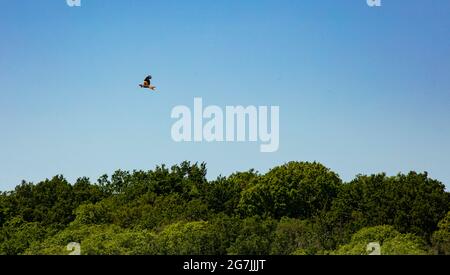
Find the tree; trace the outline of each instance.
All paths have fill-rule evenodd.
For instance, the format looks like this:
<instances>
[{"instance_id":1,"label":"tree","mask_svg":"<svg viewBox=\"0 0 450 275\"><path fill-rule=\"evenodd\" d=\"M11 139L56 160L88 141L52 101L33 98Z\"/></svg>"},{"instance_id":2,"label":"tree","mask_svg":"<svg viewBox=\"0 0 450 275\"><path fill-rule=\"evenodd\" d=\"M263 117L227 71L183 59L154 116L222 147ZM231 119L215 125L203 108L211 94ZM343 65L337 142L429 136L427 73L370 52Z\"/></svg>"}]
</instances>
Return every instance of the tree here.
<instances>
[{"instance_id":1,"label":"tree","mask_svg":"<svg viewBox=\"0 0 450 275\"><path fill-rule=\"evenodd\" d=\"M138 230L122 229L119 227L111 226L106 230L99 232L96 234L91 234L81 242L82 254L87 255L146 255L155 254L155 243L156 235L150 231L144 230Z\"/></svg>"},{"instance_id":2,"label":"tree","mask_svg":"<svg viewBox=\"0 0 450 275\"><path fill-rule=\"evenodd\" d=\"M274 240L271 247L271 254L278 255L288 255L301 252L300 254L308 254L312 255L315 254L322 249L319 237L311 222L304 220L305 221L289 218L282 218L278 224L275 233Z\"/></svg>"},{"instance_id":3,"label":"tree","mask_svg":"<svg viewBox=\"0 0 450 275\"><path fill-rule=\"evenodd\" d=\"M274 168L264 175L254 171L240 172L211 181L206 180L206 164L185 162L168 168L162 165L150 171L115 171L111 177L104 175L93 185L88 178L79 178L72 186L62 175L33 184L24 181L12 191L0 193L0 254L47 254L68 255L67 245L72 242L80 243L82 254L96 255L103 254L109 255L122 254L128 255L147 254L178 255L264 255L367 254L367 246L371 241L380 243L382 254L450 254L450 195L439 181L428 178L427 174L410 173L389 177L384 174L357 177L349 183L343 184L337 175L319 163L291 162Z\"/></svg>"},{"instance_id":4,"label":"tree","mask_svg":"<svg viewBox=\"0 0 450 275\"><path fill-rule=\"evenodd\" d=\"M239 232L235 241L228 250L228 253L232 255L269 255L270 251L271 245L274 239L274 233L277 223L276 221L270 218L264 219L257 216L253 217L250 217L243 220L240 227Z\"/></svg>"},{"instance_id":5,"label":"tree","mask_svg":"<svg viewBox=\"0 0 450 275\"><path fill-rule=\"evenodd\" d=\"M80 204L88 202L95 203L101 200L107 196L101 191L101 190L99 186L91 184L88 178L84 177L82 178L78 178L73 187L73 194L76 205L80 205Z\"/></svg>"},{"instance_id":6,"label":"tree","mask_svg":"<svg viewBox=\"0 0 450 275\"><path fill-rule=\"evenodd\" d=\"M276 167L263 176L258 183L243 191L239 205L240 213L245 216L260 215L260 216L267 215L278 219L284 216L303 219L307 219L321 212L330 208L333 200L337 195L342 182L337 175L319 163L297 162L291 162L282 166Z\"/></svg>"},{"instance_id":7,"label":"tree","mask_svg":"<svg viewBox=\"0 0 450 275\"><path fill-rule=\"evenodd\" d=\"M155 253L154 246L155 234L145 230L137 230L123 229L115 225L72 225L62 231L40 243L34 243L27 249L25 254L32 255L67 255L71 252L67 248L68 244L74 242L80 244L80 251L82 255L146 255Z\"/></svg>"},{"instance_id":8,"label":"tree","mask_svg":"<svg viewBox=\"0 0 450 275\"><path fill-rule=\"evenodd\" d=\"M365 176L359 176L349 184L345 184L337 198L333 203L334 224L342 229L340 239L344 240L352 233L364 227L388 224L392 225L399 231L403 233L413 233L428 239L436 229L438 223L445 215L449 209L450 197L445 191L445 186L438 181L428 178L427 173L421 174L411 172L407 175L400 174L394 177L388 177L384 174Z\"/></svg>"},{"instance_id":9,"label":"tree","mask_svg":"<svg viewBox=\"0 0 450 275\"><path fill-rule=\"evenodd\" d=\"M144 206L145 212L142 213L142 217L140 222L140 226L144 228L151 229L157 229L178 221L183 220L185 216L185 211L187 202L180 195L175 193L170 195L160 196L156 197L155 202L151 205Z\"/></svg>"},{"instance_id":10,"label":"tree","mask_svg":"<svg viewBox=\"0 0 450 275\"><path fill-rule=\"evenodd\" d=\"M433 251L437 254L439 254L450 255L450 212L448 212L446 216L439 222L438 227L440 229L433 233L432 241L433 245Z\"/></svg>"},{"instance_id":11,"label":"tree","mask_svg":"<svg viewBox=\"0 0 450 275\"><path fill-rule=\"evenodd\" d=\"M21 216L25 222L39 222L47 226L51 225L56 226L63 227L69 223L74 219L73 211L76 207L73 194L72 186L61 176L56 176L49 180L45 180L35 185L31 183L24 182L15 189L9 196L9 201L10 205L8 208L12 211L10 216Z\"/></svg>"},{"instance_id":12,"label":"tree","mask_svg":"<svg viewBox=\"0 0 450 275\"><path fill-rule=\"evenodd\" d=\"M0 230L0 255L16 255L24 253L25 251L32 243L37 242L44 240L48 233L45 227L43 227L40 223L36 222L27 222L23 221L20 217L15 217L2 226Z\"/></svg>"},{"instance_id":13,"label":"tree","mask_svg":"<svg viewBox=\"0 0 450 275\"><path fill-rule=\"evenodd\" d=\"M203 221L191 222L186 223L180 222L172 224L163 230L158 236L156 240L156 248L157 254L164 255L216 255L216 235L214 231L212 231L207 222Z\"/></svg>"},{"instance_id":14,"label":"tree","mask_svg":"<svg viewBox=\"0 0 450 275\"><path fill-rule=\"evenodd\" d=\"M396 230L392 226L384 225L386 226L367 227L362 229L353 235L350 243L341 246L331 254L342 255L367 255L372 251L367 248L370 243L378 243L380 246L380 251L382 255L424 255L428 254L424 240L411 234L402 234Z\"/></svg>"},{"instance_id":15,"label":"tree","mask_svg":"<svg viewBox=\"0 0 450 275\"><path fill-rule=\"evenodd\" d=\"M73 223L77 225L84 225L105 224L112 223L112 214L113 206L110 200L104 200L100 202L95 204L90 203L84 204L80 206L75 210L76 218Z\"/></svg>"},{"instance_id":16,"label":"tree","mask_svg":"<svg viewBox=\"0 0 450 275\"><path fill-rule=\"evenodd\" d=\"M255 171L251 170L250 171L241 173L235 173L227 178L221 177L207 185L207 193L205 199L210 208L216 213L223 212L228 215L232 215L236 212L241 196L241 192L249 186L253 185L258 180L259 176Z\"/></svg>"},{"instance_id":17,"label":"tree","mask_svg":"<svg viewBox=\"0 0 450 275\"><path fill-rule=\"evenodd\" d=\"M212 217L208 222L210 227L210 230L215 233L217 242L215 246L216 250L215 255L226 255L228 250L236 240L239 234L241 226L241 220L236 216L229 216L223 213L220 213Z\"/></svg>"}]
</instances>

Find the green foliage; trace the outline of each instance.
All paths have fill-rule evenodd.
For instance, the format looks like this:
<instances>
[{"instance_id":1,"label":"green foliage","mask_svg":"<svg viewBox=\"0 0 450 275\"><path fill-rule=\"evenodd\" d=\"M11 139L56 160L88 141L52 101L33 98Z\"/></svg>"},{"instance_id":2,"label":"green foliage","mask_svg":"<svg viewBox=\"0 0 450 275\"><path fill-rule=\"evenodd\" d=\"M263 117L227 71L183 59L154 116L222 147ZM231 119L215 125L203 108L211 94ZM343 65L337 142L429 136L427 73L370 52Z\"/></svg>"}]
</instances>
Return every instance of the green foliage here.
<instances>
[{"instance_id":1,"label":"green foliage","mask_svg":"<svg viewBox=\"0 0 450 275\"><path fill-rule=\"evenodd\" d=\"M74 242L81 244L81 253L86 255L145 254L176 255L266 255L365 254L369 242L381 243L382 254L450 254L450 197L441 182L428 178L427 174L410 173L389 177L383 174L357 177L349 183L343 184L337 175L319 163L293 162L277 167L262 175L252 170L237 173L211 181L206 180L206 164L184 162L168 168L163 165L149 171L117 171L110 177L103 174L94 185L86 178L80 178L72 186L60 175L35 184L24 182L12 191L0 193L0 254L14 255L21 254L45 254L68 255L67 244Z\"/></svg>"},{"instance_id":2,"label":"green foliage","mask_svg":"<svg viewBox=\"0 0 450 275\"><path fill-rule=\"evenodd\" d=\"M433 249L436 254L450 255L450 212L448 212L446 216L439 222L438 226L439 230L435 232L434 233L432 239L433 245Z\"/></svg>"},{"instance_id":3,"label":"green foliage","mask_svg":"<svg viewBox=\"0 0 450 275\"><path fill-rule=\"evenodd\" d=\"M445 192L445 186L438 181L430 179L426 173L422 174L412 172L407 175L400 175L393 177L387 177L383 174L368 176L359 176L349 184L345 184L337 198L333 203L334 224L341 228L340 239L346 240L350 234L364 227L387 224L392 225L399 231L403 233L412 233L428 239L436 229L438 223L445 215L449 208L450 199L449 194Z\"/></svg>"},{"instance_id":4,"label":"green foliage","mask_svg":"<svg viewBox=\"0 0 450 275\"><path fill-rule=\"evenodd\" d=\"M153 233L147 231L127 230L114 225L75 225L71 226L41 243L34 243L26 252L26 254L33 255L39 255L43 254L48 255L67 255L71 252L67 250L67 243L76 242L80 244L81 252L82 255L133 255L154 254L155 250L154 246L155 236Z\"/></svg>"},{"instance_id":5,"label":"green foliage","mask_svg":"<svg viewBox=\"0 0 450 275\"><path fill-rule=\"evenodd\" d=\"M91 234L81 242L82 254L89 255L142 255L155 254L156 251L155 246L155 234L151 232L147 231L128 230L117 227L111 227L106 230L102 231L97 234Z\"/></svg>"},{"instance_id":6,"label":"green foliage","mask_svg":"<svg viewBox=\"0 0 450 275\"><path fill-rule=\"evenodd\" d=\"M259 182L252 186L242 192L241 200L238 207L241 213L246 216L259 215L268 215L275 218L280 218L284 216L295 218L308 219L321 212L330 208L333 200L336 196L341 185L341 181L337 175L322 165L317 163L305 163L292 162L275 168L261 178Z\"/></svg>"},{"instance_id":7,"label":"green foliage","mask_svg":"<svg viewBox=\"0 0 450 275\"><path fill-rule=\"evenodd\" d=\"M95 203L100 201L106 197L105 193L101 191L101 188L97 185L92 185L89 181L89 179L84 177L85 178L79 178L74 185L72 189L73 191L73 199L75 203L76 206L86 202Z\"/></svg>"},{"instance_id":8,"label":"green foliage","mask_svg":"<svg viewBox=\"0 0 450 275\"><path fill-rule=\"evenodd\" d=\"M379 243L382 255L424 255L428 254L424 241L419 237L409 234L402 234L396 230L395 230L393 226L378 226L374 227L370 227L362 229L353 235L350 243L342 246L331 254L344 255L366 255L372 252L368 247L369 243Z\"/></svg>"},{"instance_id":9,"label":"green foliage","mask_svg":"<svg viewBox=\"0 0 450 275\"><path fill-rule=\"evenodd\" d=\"M15 217L4 224L0 230L0 255L15 255L22 254L28 247L31 243L40 241L44 240L47 234L46 228L39 223L35 222L27 222L23 221L20 217Z\"/></svg>"},{"instance_id":10,"label":"green foliage","mask_svg":"<svg viewBox=\"0 0 450 275\"><path fill-rule=\"evenodd\" d=\"M157 197L155 201L152 205L148 205L145 212L143 214L141 221L141 226L148 229L157 228L173 223L180 220L186 220L186 216L187 202L183 199L181 195L177 194L170 194L172 195L161 196Z\"/></svg>"},{"instance_id":11,"label":"green foliage","mask_svg":"<svg viewBox=\"0 0 450 275\"><path fill-rule=\"evenodd\" d=\"M72 242L81 243L87 238L92 235L97 235L103 232L108 230L112 225L72 225L54 235L49 237L42 242L34 243L26 250L25 254L30 255L67 255L71 252L67 250L67 245ZM83 248L82 251L83 255Z\"/></svg>"},{"instance_id":12,"label":"green foliage","mask_svg":"<svg viewBox=\"0 0 450 275\"><path fill-rule=\"evenodd\" d=\"M215 247L216 251L216 255L226 255L228 250L235 241L239 233L241 226L241 221L239 217L235 216L229 216L223 213L214 216L210 219L209 223L211 231L215 233L215 238L216 242Z\"/></svg>"},{"instance_id":13,"label":"green foliage","mask_svg":"<svg viewBox=\"0 0 450 275\"><path fill-rule=\"evenodd\" d=\"M36 185L33 185L29 183L22 183L22 185L18 186L12 196L13 204L17 207L14 214L20 216L27 222L41 222L46 225L57 223L66 224L73 220L74 217L72 213L76 206L73 199L74 198L71 185L61 176L56 176L50 180L46 180Z\"/></svg>"},{"instance_id":14,"label":"green foliage","mask_svg":"<svg viewBox=\"0 0 450 275\"><path fill-rule=\"evenodd\" d=\"M257 216L253 217L247 218L242 221L239 232L235 241L228 250L228 253L232 255L266 255L270 254L271 245L274 239L274 231L277 225L276 221L270 218L266 219L263 219Z\"/></svg>"},{"instance_id":15,"label":"green foliage","mask_svg":"<svg viewBox=\"0 0 450 275\"><path fill-rule=\"evenodd\" d=\"M301 220L289 218L282 218L278 224L276 229L273 243L271 249L271 254L278 255L288 255L292 254L299 255L311 255L315 254L322 249L319 236L314 228L312 223L306 220Z\"/></svg>"},{"instance_id":16,"label":"green foliage","mask_svg":"<svg viewBox=\"0 0 450 275\"><path fill-rule=\"evenodd\" d=\"M241 198L241 192L251 185L256 183L259 178L258 174L252 170L242 173L236 173L227 178L219 178L208 186L207 191L205 198L207 202L209 207L216 213L223 212L228 215L232 215L235 213Z\"/></svg>"},{"instance_id":17,"label":"green foliage","mask_svg":"<svg viewBox=\"0 0 450 275\"><path fill-rule=\"evenodd\" d=\"M112 219L111 214L112 205L106 200L95 204L90 203L84 204L79 206L75 211L76 218L74 222L76 224L84 225L99 224L106 224L111 223Z\"/></svg>"},{"instance_id":18,"label":"green foliage","mask_svg":"<svg viewBox=\"0 0 450 275\"><path fill-rule=\"evenodd\" d=\"M164 229L158 236L156 240L156 244L158 248L157 254L162 255L214 255L216 251L215 246L216 238L216 234L206 222L202 221L200 222L195 222L183 223L181 222L173 224Z\"/></svg>"},{"instance_id":19,"label":"green foliage","mask_svg":"<svg viewBox=\"0 0 450 275\"><path fill-rule=\"evenodd\" d=\"M425 241L421 238L412 234L408 233L409 234L401 234L392 239L386 240L381 248L384 255L426 255L430 253L426 245Z\"/></svg>"}]
</instances>

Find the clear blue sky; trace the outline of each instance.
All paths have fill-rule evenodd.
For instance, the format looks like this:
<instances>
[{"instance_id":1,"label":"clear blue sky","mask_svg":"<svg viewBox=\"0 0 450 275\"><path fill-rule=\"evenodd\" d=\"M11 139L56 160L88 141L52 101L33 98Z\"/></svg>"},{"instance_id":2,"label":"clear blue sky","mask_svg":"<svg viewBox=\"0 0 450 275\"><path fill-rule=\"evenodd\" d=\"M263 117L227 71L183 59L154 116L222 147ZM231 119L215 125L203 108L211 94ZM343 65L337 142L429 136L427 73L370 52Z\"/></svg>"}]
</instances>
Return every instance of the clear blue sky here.
<instances>
[{"instance_id":1,"label":"clear blue sky","mask_svg":"<svg viewBox=\"0 0 450 275\"><path fill-rule=\"evenodd\" d=\"M425 171L450 187L450 0L384 0L381 8L369 8L364 0L289 0L178 0L151 1L137 0L82 0L81 8L69 8L63 0L0 0L0 190L11 190L23 179L34 182L63 173L71 182L83 175L93 179L117 169L153 169L155 165L163 163L170 165L186 160L207 162L210 178L252 168L264 172L271 167L291 160L320 162L335 171L346 181L361 173ZM205 105L280 105L280 151L270 154L259 153L259 143L174 143L169 135L173 121L169 113L176 104L192 106L195 95L202 97ZM156 94L138 89L137 85L147 73L151 73L160 92Z\"/></svg>"}]
</instances>

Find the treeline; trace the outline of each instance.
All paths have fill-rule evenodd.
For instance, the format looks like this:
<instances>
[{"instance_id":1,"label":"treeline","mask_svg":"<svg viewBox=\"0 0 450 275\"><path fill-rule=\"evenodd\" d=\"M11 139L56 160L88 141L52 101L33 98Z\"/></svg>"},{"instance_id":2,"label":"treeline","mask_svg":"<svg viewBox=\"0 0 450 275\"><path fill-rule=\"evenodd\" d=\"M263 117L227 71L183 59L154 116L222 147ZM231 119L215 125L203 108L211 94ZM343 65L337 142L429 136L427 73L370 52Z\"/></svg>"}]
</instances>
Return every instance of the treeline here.
<instances>
[{"instance_id":1,"label":"treeline","mask_svg":"<svg viewBox=\"0 0 450 275\"><path fill-rule=\"evenodd\" d=\"M82 254L98 254L219 255L230 254L247 255L368 254L367 245L371 242L379 242L382 254L450 254L450 196L441 182L429 178L427 174L412 172L391 177L384 174L358 176L350 182L344 184L337 174L319 163L293 162L274 168L264 175L254 171L240 172L211 181L206 180L206 165L184 162L169 169L163 165L149 171L116 171L111 177L104 175L94 184L87 178L80 178L72 185L61 175L35 184L24 182L13 191L0 193L0 254L12 255L23 254L68 254L66 246L73 241L80 244Z\"/></svg>"}]
</instances>

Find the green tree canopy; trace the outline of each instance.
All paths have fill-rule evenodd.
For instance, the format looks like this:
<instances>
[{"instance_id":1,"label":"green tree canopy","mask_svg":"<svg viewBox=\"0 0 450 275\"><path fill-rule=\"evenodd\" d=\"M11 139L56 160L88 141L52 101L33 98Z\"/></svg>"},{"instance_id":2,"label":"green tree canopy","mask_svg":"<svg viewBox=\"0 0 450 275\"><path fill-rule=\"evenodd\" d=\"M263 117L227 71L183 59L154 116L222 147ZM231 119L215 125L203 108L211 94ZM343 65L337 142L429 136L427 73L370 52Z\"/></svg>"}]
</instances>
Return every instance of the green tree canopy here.
<instances>
[{"instance_id":1,"label":"green tree canopy","mask_svg":"<svg viewBox=\"0 0 450 275\"><path fill-rule=\"evenodd\" d=\"M297 162L291 162L281 166L276 167L263 176L258 182L242 192L241 200L238 207L241 213L246 216L260 215L261 216L268 215L275 218L280 218L284 216L294 218L307 219L321 212L329 209L341 186L341 181L338 175L319 163Z\"/></svg>"},{"instance_id":2,"label":"green tree canopy","mask_svg":"<svg viewBox=\"0 0 450 275\"><path fill-rule=\"evenodd\" d=\"M334 252L331 254L344 255L367 255L373 251L367 247L371 243L378 243L380 246L380 251L381 255L424 255L428 254L424 240L411 234L402 234L396 230L395 230L393 226L378 226L374 227L368 227L362 229L353 235L351 240L348 244L341 246Z\"/></svg>"}]
</instances>

